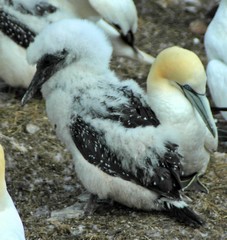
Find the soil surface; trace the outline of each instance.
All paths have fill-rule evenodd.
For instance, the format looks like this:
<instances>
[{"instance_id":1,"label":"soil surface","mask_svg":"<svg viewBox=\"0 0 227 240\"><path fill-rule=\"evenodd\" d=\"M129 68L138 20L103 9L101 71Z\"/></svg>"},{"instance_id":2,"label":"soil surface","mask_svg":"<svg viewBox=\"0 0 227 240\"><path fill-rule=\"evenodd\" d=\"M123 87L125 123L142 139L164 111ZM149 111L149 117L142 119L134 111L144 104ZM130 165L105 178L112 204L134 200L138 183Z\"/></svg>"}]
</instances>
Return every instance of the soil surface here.
<instances>
[{"instance_id":1,"label":"soil surface","mask_svg":"<svg viewBox=\"0 0 227 240\"><path fill-rule=\"evenodd\" d=\"M70 155L65 148L59 141L49 123L46 115L44 101L38 96L25 106L21 108L20 101L25 90L2 88L0 94L0 142L5 148L7 164L6 175L8 189L18 209L24 224L27 240L33 240L108 239L166 239L214 239L227 239L227 203L226 198L227 188L227 162L226 145L220 141L219 152L212 155L208 170L202 180L210 190L209 194L193 192L188 192L187 196L191 198L191 206L205 219L206 223L203 227L196 229L191 228L179 223L159 212L146 212L130 209L116 203L111 205L106 202L100 202L97 211L91 216L83 216L82 211L88 196L77 179L73 166L73 162ZM164 1L136 0L139 17L139 29L136 35L136 43L139 48L155 56L163 49L169 46L178 45L192 50L199 55L206 66L206 58L203 42L203 36L204 30L210 19L207 14L211 8L213 1L204 1L199 5L187 5L182 1ZM144 86L150 66L121 58L112 60L112 66L122 78L133 78ZM219 126L225 127L225 123L220 115L216 115ZM200 27L194 27L197 21Z\"/></svg>"}]
</instances>

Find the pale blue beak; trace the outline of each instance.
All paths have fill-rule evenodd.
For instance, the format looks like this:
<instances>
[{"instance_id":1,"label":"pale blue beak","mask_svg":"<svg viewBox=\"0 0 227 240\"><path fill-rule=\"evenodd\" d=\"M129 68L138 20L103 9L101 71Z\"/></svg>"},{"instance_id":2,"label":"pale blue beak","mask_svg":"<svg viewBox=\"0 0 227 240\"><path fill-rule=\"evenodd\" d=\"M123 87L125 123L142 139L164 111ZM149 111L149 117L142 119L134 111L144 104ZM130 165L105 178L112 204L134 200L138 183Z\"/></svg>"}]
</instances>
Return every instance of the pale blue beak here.
<instances>
[{"instance_id":1,"label":"pale blue beak","mask_svg":"<svg viewBox=\"0 0 227 240\"><path fill-rule=\"evenodd\" d=\"M179 85L183 91L186 97L190 102L192 105L198 112L202 118L207 127L213 136L216 137L216 133L217 134L215 125L213 119L209 104L208 100L205 94L200 94L194 91L189 85L185 85L183 86Z\"/></svg>"}]
</instances>

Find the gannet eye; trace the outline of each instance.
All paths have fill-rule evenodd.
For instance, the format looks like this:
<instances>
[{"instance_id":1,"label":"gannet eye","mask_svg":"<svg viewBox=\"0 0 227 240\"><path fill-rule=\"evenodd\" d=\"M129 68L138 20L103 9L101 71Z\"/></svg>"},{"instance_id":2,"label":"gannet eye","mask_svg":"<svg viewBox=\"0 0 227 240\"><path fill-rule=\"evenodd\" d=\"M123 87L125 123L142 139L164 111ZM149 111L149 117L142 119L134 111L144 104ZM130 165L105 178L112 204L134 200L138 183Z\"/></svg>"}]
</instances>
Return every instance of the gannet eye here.
<instances>
[{"instance_id":1,"label":"gannet eye","mask_svg":"<svg viewBox=\"0 0 227 240\"><path fill-rule=\"evenodd\" d=\"M185 87L184 88L187 90L192 91L193 89L187 84L183 86Z\"/></svg>"},{"instance_id":2,"label":"gannet eye","mask_svg":"<svg viewBox=\"0 0 227 240\"><path fill-rule=\"evenodd\" d=\"M196 95L201 95L202 96L206 95L204 92L204 94L196 92L190 85L187 84L182 87L186 90L187 90Z\"/></svg>"},{"instance_id":3,"label":"gannet eye","mask_svg":"<svg viewBox=\"0 0 227 240\"><path fill-rule=\"evenodd\" d=\"M182 89L185 91L186 90L195 94L197 94L190 85L187 84L183 85L178 84L181 88Z\"/></svg>"}]
</instances>

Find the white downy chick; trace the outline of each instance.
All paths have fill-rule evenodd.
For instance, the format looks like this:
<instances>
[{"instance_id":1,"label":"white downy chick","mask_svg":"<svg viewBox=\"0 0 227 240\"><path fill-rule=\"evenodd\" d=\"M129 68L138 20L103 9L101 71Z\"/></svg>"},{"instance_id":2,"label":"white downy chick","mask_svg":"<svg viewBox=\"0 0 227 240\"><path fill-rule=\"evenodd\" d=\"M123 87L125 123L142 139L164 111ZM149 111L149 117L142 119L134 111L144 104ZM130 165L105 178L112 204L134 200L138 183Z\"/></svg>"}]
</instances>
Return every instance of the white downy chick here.
<instances>
[{"instance_id":1,"label":"white downy chick","mask_svg":"<svg viewBox=\"0 0 227 240\"><path fill-rule=\"evenodd\" d=\"M37 64L37 71L27 91L22 100L22 106L29 100L40 87L46 102L46 108L48 117L59 137L67 146L73 157L78 177L87 190L101 198L110 198L127 206L147 210L162 210L173 215L180 221L197 226L202 224L202 220L189 207L180 195L181 185L179 176L181 175L181 157L178 153L177 146L174 142L175 137L170 124L161 124L152 109L148 106L144 92L134 80L120 81L109 68L109 62L111 57L112 49L103 32L92 23L84 20L63 20L46 27L35 39L28 49L28 59L30 63Z\"/></svg>"}]
</instances>

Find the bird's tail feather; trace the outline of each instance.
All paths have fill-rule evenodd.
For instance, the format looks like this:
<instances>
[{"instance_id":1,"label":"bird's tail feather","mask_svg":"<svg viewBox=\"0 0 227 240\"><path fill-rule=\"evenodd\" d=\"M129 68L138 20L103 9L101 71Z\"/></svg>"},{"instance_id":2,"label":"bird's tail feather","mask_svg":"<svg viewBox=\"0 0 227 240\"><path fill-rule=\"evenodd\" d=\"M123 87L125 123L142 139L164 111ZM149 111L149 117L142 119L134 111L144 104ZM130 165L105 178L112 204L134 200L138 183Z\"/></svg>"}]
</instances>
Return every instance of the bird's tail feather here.
<instances>
[{"instance_id":1,"label":"bird's tail feather","mask_svg":"<svg viewBox=\"0 0 227 240\"><path fill-rule=\"evenodd\" d=\"M181 206L177 204L177 205L167 202L164 203L165 210L166 210L168 215L177 218L175 219L181 222L194 227L198 227L204 224L204 220L191 209L187 206L186 205L182 207ZM181 202L185 203L182 201L181 201Z\"/></svg>"}]
</instances>

